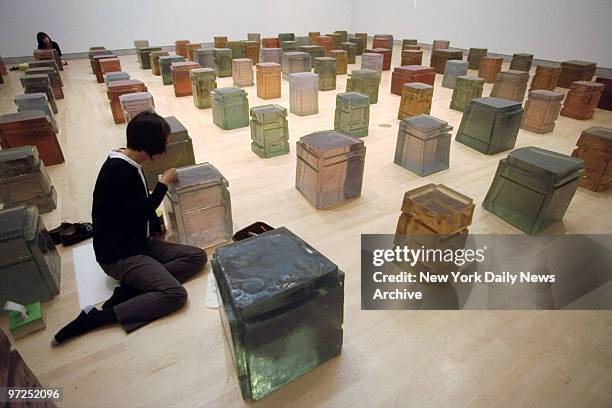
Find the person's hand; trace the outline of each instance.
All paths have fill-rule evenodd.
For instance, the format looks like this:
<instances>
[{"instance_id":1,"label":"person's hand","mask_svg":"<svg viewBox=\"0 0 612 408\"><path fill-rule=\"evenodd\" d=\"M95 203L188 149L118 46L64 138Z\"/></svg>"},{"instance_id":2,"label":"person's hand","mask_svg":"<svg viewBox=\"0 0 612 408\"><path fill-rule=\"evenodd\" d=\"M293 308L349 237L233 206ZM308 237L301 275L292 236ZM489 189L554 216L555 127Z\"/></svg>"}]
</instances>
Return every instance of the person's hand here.
<instances>
[{"instance_id":1,"label":"person's hand","mask_svg":"<svg viewBox=\"0 0 612 408\"><path fill-rule=\"evenodd\" d=\"M176 181L178 177L177 178L177 173L175 168L171 168L165 171L164 171L159 181L167 186L172 183Z\"/></svg>"}]
</instances>

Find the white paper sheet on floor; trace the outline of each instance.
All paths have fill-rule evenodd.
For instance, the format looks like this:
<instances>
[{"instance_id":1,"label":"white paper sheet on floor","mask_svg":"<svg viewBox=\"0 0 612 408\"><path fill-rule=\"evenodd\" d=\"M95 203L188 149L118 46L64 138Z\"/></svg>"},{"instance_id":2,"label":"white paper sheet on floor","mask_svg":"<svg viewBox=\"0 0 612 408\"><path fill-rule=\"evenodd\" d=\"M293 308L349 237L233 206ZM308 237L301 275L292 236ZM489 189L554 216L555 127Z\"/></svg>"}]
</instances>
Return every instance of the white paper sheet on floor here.
<instances>
[{"instance_id":1,"label":"white paper sheet on floor","mask_svg":"<svg viewBox=\"0 0 612 408\"><path fill-rule=\"evenodd\" d=\"M105 274L95 259L92 240L73 248L73 260L76 282L79 304L81 309L89 305L95 305L108 299L112 294L115 287L118 286L118 281Z\"/></svg>"}]
</instances>

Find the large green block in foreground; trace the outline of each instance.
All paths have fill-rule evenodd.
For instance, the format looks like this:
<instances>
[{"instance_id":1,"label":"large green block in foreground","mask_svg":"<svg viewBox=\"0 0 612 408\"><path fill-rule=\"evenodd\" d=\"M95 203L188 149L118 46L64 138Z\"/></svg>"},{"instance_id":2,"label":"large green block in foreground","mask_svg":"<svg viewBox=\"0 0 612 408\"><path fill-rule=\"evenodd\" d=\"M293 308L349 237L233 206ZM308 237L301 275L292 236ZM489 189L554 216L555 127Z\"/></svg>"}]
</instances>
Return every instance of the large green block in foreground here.
<instances>
[{"instance_id":1,"label":"large green block in foreground","mask_svg":"<svg viewBox=\"0 0 612 408\"><path fill-rule=\"evenodd\" d=\"M229 130L249 126L249 106L246 92L242 89L237 87L227 87L223 88L218 88L212 92L212 106L213 122L222 129Z\"/></svg>"},{"instance_id":2,"label":"large green block in foreground","mask_svg":"<svg viewBox=\"0 0 612 408\"><path fill-rule=\"evenodd\" d=\"M501 160L490 188L483 202L483 207L504 220L527 234L534 235L562 219L579 184L584 165L582 160L555 152L535 147L526 147L512 151L506 158Z\"/></svg>"},{"instance_id":3,"label":"large green block in foreground","mask_svg":"<svg viewBox=\"0 0 612 408\"><path fill-rule=\"evenodd\" d=\"M305 374L322 363L340 354L343 340L344 273L332 262L286 228L283 227L216 249L211 264L217 284L221 318L235 366L243 398L247 400L258 400Z\"/></svg>"},{"instance_id":4,"label":"large green block in foreground","mask_svg":"<svg viewBox=\"0 0 612 408\"><path fill-rule=\"evenodd\" d=\"M251 117L250 126L252 143L251 144L252 151L262 158L269 158L289 153L290 150L288 141L289 135L287 117L287 109L281 106L273 104L269 104L251 108Z\"/></svg>"},{"instance_id":5,"label":"large green block in foreground","mask_svg":"<svg viewBox=\"0 0 612 408\"><path fill-rule=\"evenodd\" d=\"M336 106L334 124L334 130L355 137L364 137L368 135L368 131L370 110L370 97L364 94L355 92L340 93L336 97Z\"/></svg>"}]
</instances>

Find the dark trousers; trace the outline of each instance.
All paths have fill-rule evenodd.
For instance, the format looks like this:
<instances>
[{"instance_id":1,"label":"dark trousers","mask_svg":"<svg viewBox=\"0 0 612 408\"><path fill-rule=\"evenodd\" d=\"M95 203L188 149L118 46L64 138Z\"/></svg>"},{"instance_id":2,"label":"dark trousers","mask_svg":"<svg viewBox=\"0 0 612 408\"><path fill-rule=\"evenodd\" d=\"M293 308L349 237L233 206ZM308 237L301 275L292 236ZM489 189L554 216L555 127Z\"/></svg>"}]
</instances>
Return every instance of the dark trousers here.
<instances>
[{"instance_id":1,"label":"dark trousers","mask_svg":"<svg viewBox=\"0 0 612 408\"><path fill-rule=\"evenodd\" d=\"M133 256L116 262L112 264L100 265L106 274L137 290L140 294L115 306L114 309L117 319L125 331L129 333L147 324L156 319L174 312L182 307L187 302L187 290L180 284L201 270L207 260L206 252L197 247L149 239L145 254Z\"/></svg>"}]
</instances>

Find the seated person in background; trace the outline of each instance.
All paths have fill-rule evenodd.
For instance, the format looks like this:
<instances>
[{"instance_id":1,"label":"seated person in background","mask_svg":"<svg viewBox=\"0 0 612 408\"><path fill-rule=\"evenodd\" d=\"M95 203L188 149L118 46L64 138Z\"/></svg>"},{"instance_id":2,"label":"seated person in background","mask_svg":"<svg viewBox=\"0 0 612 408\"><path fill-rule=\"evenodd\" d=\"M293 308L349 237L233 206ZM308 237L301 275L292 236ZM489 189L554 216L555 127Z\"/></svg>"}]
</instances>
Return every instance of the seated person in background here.
<instances>
[{"instance_id":1,"label":"seated person in background","mask_svg":"<svg viewBox=\"0 0 612 408\"><path fill-rule=\"evenodd\" d=\"M51 40L47 34L43 32L38 32L37 37L38 49L53 49L57 50L59 56L61 57L62 53L59 46L57 42ZM67 65L66 61L62 59L62 64Z\"/></svg>"},{"instance_id":2,"label":"seated person in background","mask_svg":"<svg viewBox=\"0 0 612 408\"><path fill-rule=\"evenodd\" d=\"M104 303L101 310L91 306L83 310L76 319L63 328L55 336L51 344L56 345L74 337L106 325L119 322L128 333L160 317L170 314L182 307L187 299L187 292L181 283L201 270L207 261L206 253L200 248L152 239L150 234L160 227L156 212L167 190L167 186L177 179L175 168L165 171L150 195L141 165L148 160L154 160L164 153L170 130L166 121L160 116L151 112L143 112L134 117L127 127L127 148L110 152L98 175L93 196L92 220L94 233L93 242L96 259L106 274L122 282L111 298Z\"/></svg>"}]
</instances>

